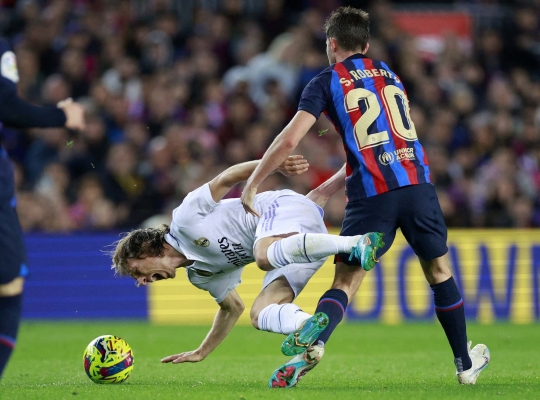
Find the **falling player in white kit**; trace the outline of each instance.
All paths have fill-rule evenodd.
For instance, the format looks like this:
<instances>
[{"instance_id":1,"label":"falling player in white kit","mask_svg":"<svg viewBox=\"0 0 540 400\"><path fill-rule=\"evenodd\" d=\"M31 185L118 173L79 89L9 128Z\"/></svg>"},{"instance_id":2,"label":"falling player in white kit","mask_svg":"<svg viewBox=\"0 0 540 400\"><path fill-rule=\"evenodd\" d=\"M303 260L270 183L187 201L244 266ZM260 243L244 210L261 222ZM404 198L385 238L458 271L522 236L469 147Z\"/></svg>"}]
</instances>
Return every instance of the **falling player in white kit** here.
<instances>
[{"instance_id":1,"label":"falling player in white kit","mask_svg":"<svg viewBox=\"0 0 540 400\"><path fill-rule=\"evenodd\" d=\"M118 275L132 276L140 286L162 279L174 278L178 267L185 267L189 281L195 286L210 293L219 306L212 328L198 349L166 357L161 361L176 363L201 361L218 346L228 334L244 310L244 305L235 289L241 282L241 274L244 266L254 261L266 272L262 290L251 308L251 320L256 329L285 334L292 333L307 322L313 325L311 335L303 339L308 347L326 326L327 320L325 314L313 316L304 312L292 302L329 255L353 252L363 260L363 267L370 268L375 264L375 244L380 243L380 234L374 233L351 237L329 235L323 221L323 210L315 201L323 206L327 200L303 195L290 190L270 191L256 195L255 206L261 217L245 213L240 199L222 199L233 186L247 179L258 164L258 160L232 166L212 180L187 195L180 206L174 210L171 226L163 225L157 228L133 230L117 242L113 256L113 268ZM287 176L298 175L307 171L309 164L300 156L291 156L276 170Z\"/></svg>"}]
</instances>

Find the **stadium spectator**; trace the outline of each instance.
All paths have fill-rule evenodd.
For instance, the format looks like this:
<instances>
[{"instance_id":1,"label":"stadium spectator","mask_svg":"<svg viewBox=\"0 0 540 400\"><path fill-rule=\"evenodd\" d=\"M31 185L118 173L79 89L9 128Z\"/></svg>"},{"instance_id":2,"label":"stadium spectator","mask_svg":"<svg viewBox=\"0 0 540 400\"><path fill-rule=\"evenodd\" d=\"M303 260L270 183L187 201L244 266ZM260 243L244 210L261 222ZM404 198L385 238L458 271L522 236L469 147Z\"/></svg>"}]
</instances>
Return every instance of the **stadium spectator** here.
<instances>
[{"instance_id":1,"label":"stadium spectator","mask_svg":"<svg viewBox=\"0 0 540 400\"><path fill-rule=\"evenodd\" d=\"M2 130L2 142L12 159L24 167L19 188L29 200L19 202L19 212L33 217L23 227L27 230L52 230L95 229L93 224L64 223L47 224L36 215L41 207L61 221L78 202L76 193L88 173L94 173L103 188L103 198L120 209L113 223L98 229L132 228L152 215L166 213L167 205L179 201L215 171L238 161L260 157L263 151L288 120L306 83L325 67L324 32L319 29L328 12L344 1L308 2L301 6L285 1L189 2L190 10L179 10L176 3L133 0L120 2L56 1L47 0L3 8L0 32L10 40L17 53L20 74L19 95L31 102L52 104L71 96L85 104L89 113L87 131L73 134L57 131L24 131L20 137L7 129ZM419 51L414 39L400 30L391 17L399 2L373 1L369 9L372 19L371 57L384 60L401 78L407 88L416 129L432 163L432 174L449 227L540 226L540 84L538 44L540 40L540 6L532 1L523 7L500 1L492 3L502 11L500 19L483 20L474 32L472 49L462 45L458 37L447 35L437 56ZM331 125L320 119L309 138L325 144L301 148L314 170L299 179L286 182L296 191L307 192L340 167L344 160L342 146ZM68 173L68 191L53 201L44 187L61 164ZM325 216L328 224L340 225L343 207L329 205ZM129 175L114 178L115 164L124 164L129 157ZM267 189L279 189L286 183L272 176ZM143 186L125 186L132 179ZM344 196L331 202L345 202Z\"/></svg>"}]
</instances>

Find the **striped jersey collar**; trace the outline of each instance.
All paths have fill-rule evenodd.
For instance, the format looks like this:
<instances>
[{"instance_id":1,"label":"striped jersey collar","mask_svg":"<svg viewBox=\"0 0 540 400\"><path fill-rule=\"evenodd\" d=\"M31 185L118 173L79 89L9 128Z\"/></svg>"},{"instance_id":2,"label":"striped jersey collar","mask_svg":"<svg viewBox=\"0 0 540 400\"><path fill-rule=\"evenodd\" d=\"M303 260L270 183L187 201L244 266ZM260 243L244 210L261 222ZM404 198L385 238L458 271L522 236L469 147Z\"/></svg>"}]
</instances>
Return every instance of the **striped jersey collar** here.
<instances>
[{"instance_id":1,"label":"striped jersey collar","mask_svg":"<svg viewBox=\"0 0 540 400\"><path fill-rule=\"evenodd\" d=\"M343 60L342 62L349 60L363 58L369 58L365 55L360 53L356 53L352 55Z\"/></svg>"}]
</instances>

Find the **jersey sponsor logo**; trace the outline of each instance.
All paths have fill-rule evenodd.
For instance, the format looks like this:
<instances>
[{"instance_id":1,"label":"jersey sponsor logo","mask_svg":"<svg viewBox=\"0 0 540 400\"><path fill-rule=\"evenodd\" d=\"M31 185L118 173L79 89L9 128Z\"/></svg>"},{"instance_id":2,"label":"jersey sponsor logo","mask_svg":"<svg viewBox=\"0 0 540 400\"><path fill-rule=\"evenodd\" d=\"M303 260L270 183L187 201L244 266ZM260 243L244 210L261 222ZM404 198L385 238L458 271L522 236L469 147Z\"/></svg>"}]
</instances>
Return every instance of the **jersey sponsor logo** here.
<instances>
[{"instance_id":1,"label":"jersey sponsor logo","mask_svg":"<svg viewBox=\"0 0 540 400\"><path fill-rule=\"evenodd\" d=\"M201 237L201 238L194 240L194 244L198 246L204 247L208 247L210 244L209 240L207 238Z\"/></svg>"},{"instance_id":2,"label":"jersey sponsor logo","mask_svg":"<svg viewBox=\"0 0 540 400\"><path fill-rule=\"evenodd\" d=\"M393 163L395 159L394 158L393 154L388 152L383 152L385 153L380 154L378 158L380 163L385 166Z\"/></svg>"},{"instance_id":3,"label":"jersey sponsor logo","mask_svg":"<svg viewBox=\"0 0 540 400\"><path fill-rule=\"evenodd\" d=\"M223 237L217 241L220 243L220 247L221 251L227 259L229 263L239 267L243 266L250 263L254 261L254 260L246 251L241 243L234 243L226 237Z\"/></svg>"},{"instance_id":4,"label":"jersey sponsor logo","mask_svg":"<svg viewBox=\"0 0 540 400\"><path fill-rule=\"evenodd\" d=\"M400 162L407 160L415 160L415 154L413 148L401 148L391 152L385 152L379 155L378 159L381 164L385 166L394 163L395 161Z\"/></svg>"},{"instance_id":5,"label":"jersey sponsor logo","mask_svg":"<svg viewBox=\"0 0 540 400\"><path fill-rule=\"evenodd\" d=\"M2 76L16 83L19 81L19 76L16 63L16 59L15 54L11 51L6 51L2 56L0 62L0 72Z\"/></svg>"},{"instance_id":6,"label":"jersey sponsor logo","mask_svg":"<svg viewBox=\"0 0 540 400\"><path fill-rule=\"evenodd\" d=\"M400 162L402 161L409 160L414 160L415 158L414 148L401 148L394 151L395 157L396 155L396 160Z\"/></svg>"}]
</instances>

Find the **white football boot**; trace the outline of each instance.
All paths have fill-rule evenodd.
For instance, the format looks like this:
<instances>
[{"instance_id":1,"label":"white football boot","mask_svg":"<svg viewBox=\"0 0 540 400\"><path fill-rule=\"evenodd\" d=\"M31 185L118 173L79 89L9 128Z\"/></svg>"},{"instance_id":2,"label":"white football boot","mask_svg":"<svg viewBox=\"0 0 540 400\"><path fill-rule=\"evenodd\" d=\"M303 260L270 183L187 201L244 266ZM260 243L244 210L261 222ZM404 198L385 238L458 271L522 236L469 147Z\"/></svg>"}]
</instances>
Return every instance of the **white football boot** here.
<instances>
[{"instance_id":1,"label":"white football boot","mask_svg":"<svg viewBox=\"0 0 540 400\"><path fill-rule=\"evenodd\" d=\"M323 356L324 354L324 346L320 345L309 346L307 350L297 355L285 364L274 371L269 381L269 388L289 388L294 387L303 376L317 365Z\"/></svg>"},{"instance_id":2,"label":"white football boot","mask_svg":"<svg viewBox=\"0 0 540 400\"><path fill-rule=\"evenodd\" d=\"M456 372L457 377L460 384L475 384L478 377L481 372L487 367L490 360L490 352L487 346L483 344L478 344L471 350L470 348L472 343L470 340L468 343L468 350L472 363L472 367L466 371L460 372Z\"/></svg>"}]
</instances>

